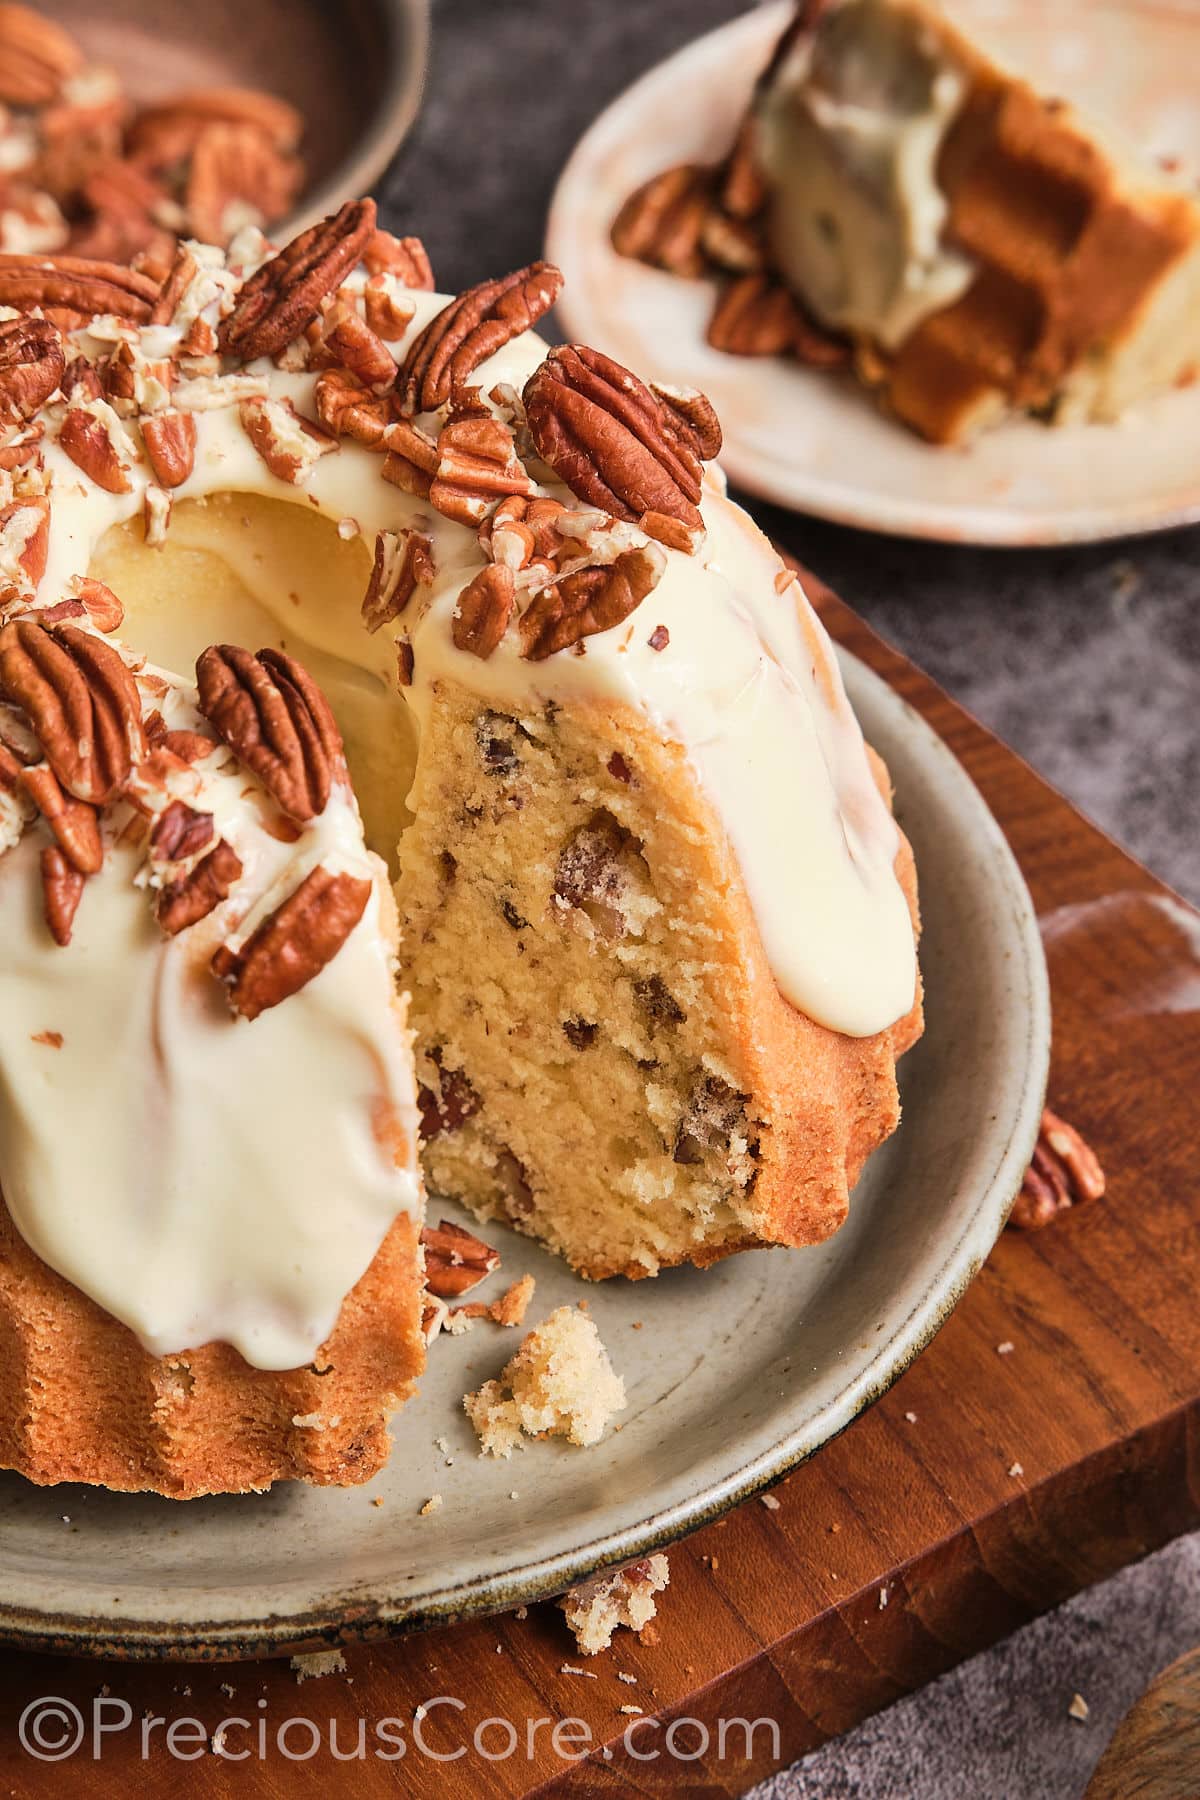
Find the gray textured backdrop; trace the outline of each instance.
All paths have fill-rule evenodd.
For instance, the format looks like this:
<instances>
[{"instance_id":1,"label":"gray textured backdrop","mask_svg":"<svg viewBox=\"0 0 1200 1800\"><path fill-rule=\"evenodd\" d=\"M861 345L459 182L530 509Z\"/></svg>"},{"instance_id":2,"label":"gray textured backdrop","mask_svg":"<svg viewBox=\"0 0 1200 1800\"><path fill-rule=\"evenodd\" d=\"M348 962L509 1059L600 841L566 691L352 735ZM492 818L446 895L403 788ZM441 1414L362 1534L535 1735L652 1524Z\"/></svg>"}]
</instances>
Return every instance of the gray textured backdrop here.
<instances>
[{"instance_id":1,"label":"gray textured backdrop","mask_svg":"<svg viewBox=\"0 0 1200 1800\"><path fill-rule=\"evenodd\" d=\"M871 537L750 502L754 516L1104 827L1192 900L1200 900L1200 729L1200 530L1077 550L996 552ZM441 288L450 290L536 258L556 174L584 128L635 76L691 38L746 9L735 0L625 0L435 0L433 56L423 114L383 187L387 223L425 238ZM1084 1596L817 1754L759 1791L764 1800L960 1800L1075 1800L1121 1713L1157 1669L1200 1639L1200 1542L1199 1538L1183 1543ZM1085 1725L1069 1720L1065 1708L1077 1690L1093 1708Z\"/></svg>"}]
</instances>

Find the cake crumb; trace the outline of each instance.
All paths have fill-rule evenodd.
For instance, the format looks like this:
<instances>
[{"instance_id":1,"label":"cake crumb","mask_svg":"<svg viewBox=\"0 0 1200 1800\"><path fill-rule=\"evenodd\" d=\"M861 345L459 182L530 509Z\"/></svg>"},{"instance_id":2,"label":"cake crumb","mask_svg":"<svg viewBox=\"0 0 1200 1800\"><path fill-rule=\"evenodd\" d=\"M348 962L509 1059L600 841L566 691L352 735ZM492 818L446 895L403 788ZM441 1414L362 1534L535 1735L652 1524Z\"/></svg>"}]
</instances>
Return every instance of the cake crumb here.
<instances>
[{"instance_id":1,"label":"cake crumb","mask_svg":"<svg viewBox=\"0 0 1200 1800\"><path fill-rule=\"evenodd\" d=\"M590 1578L566 1594L559 1602L579 1649L586 1655L594 1655L608 1648L617 1629L623 1627L644 1633L656 1615L655 1596L669 1584L668 1558L660 1552L619 1570L603 1572Z\"/></svg>"},{"instance_id":2,"label":"cake crumb","mask_svg":"<svg viewBox=\"0 0 1200 1800\"><path fill-rule=\"evenodd\" d=\"M599 1441L613 1415L626 1405L624 1381L615 1374L593 1321L574 1308L561 1306L527 1336L497 1379L464 1396L464 1407L480 1440L481 1454L508 1457L528 1437L565 1436L572 1445L587 1446Z\"/></svg>"},{"instance_id":3,"label":"cake crumb","mask_svg":"<svg viewBox=\"0 0 1200 1800\"><path fill-rule=\"evenodd\" d=\"M886 1586L881 1587L878 1599L878 1607L880 1611L886 1609L889 1599L889 1592Z\"/></svg>"},{"instance_id":4,"label":"cake crumb","mask_svg":"<svg viewBox=\"0 0 1200 1800\"><path fill-rule=\"evenodd\" d=\"M378 1508L382 1507L384 1503L383 1496L374 1496L371 1501L371 1506Z\"/></svg>"},{"instance_id":5,"label":"cake crumb","mask_svg":"<svg viewBox=\"0 0 1200 1800\"><path fill-rule=\"evenodd\" d=\"M433 1493L419 1509L420 1516L427 1516L439 1510L444 1502L441 1493Z\"/></svg>"},{"instance_id":6,"label":"cake crumb","mask_svg":"<svg viewBox=\"0 0 1200 1800\"><path fill-rule=\"evenodd\" d=\"M449 1454L449 1443L445 1436L441 1435L433 1440L434 1447L443 1455Z\"/></svg>"},{"instance_id":7,"label":"cake crumb","mask_svg":"<svg viewBox=\"0 0 1200 1800\"><path fill-rule=\"evenodd\" d=\"M1072 1697L1067 1710L1071 1718L1080 1721L1084 1721L1088 1718L1090 1710L1088 1704L1081 1694L1075 1693Z\"/></svg>"},{"instance_id":8,"label":"cake crumb","mask_svg":"<svg viewBox=\"0 0 1200 1800\"><path fill-rule=\"evenodd\" d=\"M636 1716L644 1716L643 1709L633 1704L623 1704L617 1710L622 1714Z\"/></svg>"},{"instance_id":9,"label":"cake crumb","mask_svg":"<svg viewBox=\"0 0 1200 1800\"><path fill-rule=\"evenodd\" d=\"M532 1300L536 1285L535 1279L531 1274L526 1274L508 1288L504 1294L490 1306L490 1316L496 1323L506 1327L517 1327L523 1323L528 1307Z\"/></svg>"},{"instance_id":10,"label":"cake crumb","mask_svg":"<svg viewBox=\"0 0 1200 1800\"><path fill-rule=\"evenodd\" d=\"M560 1673L580 1677L592 1679L599 1679L596 1673L564 1662L560 1667Z\"/></svg>"},{"instance_id":11,"label":"cake crumb","mask_svg":"<svg viewBox=\"0 0 1200 1800\"><path fill-rule=\"evenodd\" d=\"M918 1421L918 1416L916 1412L910 1410L905 1412L905 1420L910 1423L914 1423Z\"/></svg>"},{"instance_id":12,"label":"cake crumb","mask_svg":"<svg viewBox=\"0 0 1200 1800\"><path fill-rule=\"evenodd\" d=\"M1001 1356L1005 1356L1013 1353L1015 1346L1011 1340L1006 1340L996 1345L996 1353Z\"/></svg>"},{"instance_id":13,"label":"cake crumb","mask_svg":"<svg viewBox=\"0 0 1200 1800\"><path fill-rule=\"evenodd\" d=\"M226 1697L231 1699L235 1696L236 1690L233 1684L226 1682L220 1683L220 1692Z\"/></svg>"},{"instance_id":14,"label":"cake crumb","mask_svg":"<svg viewBox=\"0 0 1200 1800\"><path fill-rule=\"evenodd\" d=\"M315 1411L307 1414L292 1416L291 1423L296 1428L322 1431L336 1427L341 1423L341 1416L336 1414L327 1418L319 1412Z\"/></svg>"},{"instance_id":15,"label":"cake crumb","mask_svg":"<svg viewBox=\"0 0 1200 1800\"><path fill-rule=\"evenodd\" d=\"M519 1621L524 1621L528 1616L528 1607L524 1605L517 1607L514 1616Z\"/></svg>"},{"instance_id":16,"label":"cake crumb","mask_svg":"<svg viewBox=\"0 0 1200 1800\"><path fill-rule=\"evenodd\" d=\"M638 1678L633 1674L623 1671L617 1671L617 1679L628 1685L637 1685Z\"/></svg>"},{"instance_id":17,"label":"cake crumb","mask_svg":"<svg viewBox=\"0 0 1200 1800\"><path fill-rule=\"evenodd\" d=\"M775 1495L771 1493L764 1493L759 1496L760 1502L767 1510L772 1511L780 1510L781 1503Z\"/></svg>"},{"instance_id":18,"label":"cake crumb","mask_svg":"<svg viewBox=\"0 0 1200 1800\"><path fill-rule=\"evenodd\" d=\"M442 1330L453 1336L463 1335L473 1328L478 1314L467 1305L447 1312L446 1316L442 1323Z\"/></svg>"},{"instance_id":19,"label":"cake crumb","mask_svg":"<svg viewBox=\"0 0 1200 1800\"><path fill-rule=\"evenodd\" d=\"M290 1658L290 1667L294 1672L298 1684L307 1679L320 1678L331 1674L345 1672L347 1666L343 1653L337 1649L296 1655Z\"/></svg>"},{"instance_id":20,"label":"cake crumb","mask_svg":"<svg viewBox=\"0 0 1200 1800\"><path fill-rule=\"evenodd\" d=\"M1018 1461L1014 1461L1007 1471L1010 1478L1019 1478L1023 1476L1025 1471L1022 1464Z\"/></svg>"}]
</instances>

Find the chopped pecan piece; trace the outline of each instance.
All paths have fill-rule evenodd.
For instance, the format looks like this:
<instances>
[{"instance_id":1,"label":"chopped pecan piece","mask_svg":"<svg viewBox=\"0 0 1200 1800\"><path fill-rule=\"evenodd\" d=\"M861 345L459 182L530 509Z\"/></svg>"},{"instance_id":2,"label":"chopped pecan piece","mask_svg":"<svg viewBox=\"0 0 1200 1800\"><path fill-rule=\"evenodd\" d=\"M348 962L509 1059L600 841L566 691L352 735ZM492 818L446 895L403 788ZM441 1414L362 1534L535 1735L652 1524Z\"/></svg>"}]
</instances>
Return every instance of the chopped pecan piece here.
<instances>
[{"instance_id":1,"label":"chopped pecan piece","mask_svg":"<svg viewBox=\"0 0 1200 1800\"><path fill-rule=\"evenodd\" d=\"M186 481L193 471L197 432L195 415L190 412L180 412L173 409L141 417L141 430L147 454L156 479L163 488L174 489Z\"/></svg>"},{"instance_id":2,"label":"chopped pecan piece","mask_svg":"<svg viewBox=\"0 0 1200 1800\"><path fill-rule=\"evenodd\" d=\"M292 895L260 925L238 951L221 946L211 960L214 973L226 985L231 1010L250 1021L301 990L331 962L362 918L372 891L371 880L319 867L313 869Z\"/></svg>"},{"instance_id":3,"label":"chopped pecan piece","mask_svg":"<svg viewBox=\"0 0 1200 1800\"><path fill-rule=\"evenodd\" d=\"M16 500L0 509L0 543L3 547L6 570L29 595L35 594L45 573L49 546L50 502L46 495L35 495L26 500Z\"/></svg>"},{"instance_id":4,"label":"chopped pecan piece","mask_svg":"<svg viewBox=\"0 0 1200 1800\"><path fill-rule=\"evenodd\" d=\"M1077 1131L1047 1107L1043 1113L1033 1160L1025 1175L1008 1221L1010 1226L1024 1230L1040 1230L1073 1205L1101 1198L1106 1186L1104 1173L1095 1155Z\"/></svg>"},{"instance_id":5,"label":"chopped pecan piece","mask_svg":"<svg viewBox=\"0 0 1200 1800\"><path fill-rule=\"evenodd\" d=\"M318 315L321 302L335 290L354 267L375 228L375 204L369 199L346 203L338 213L303 232L245 282L234 307L218 328L218 340L221 350L245 361L279 352Z\"/></svg>"},{"instance_id":6,"label":"chopped pecan piece","mask_svg":"<svg viewBox=\"0 0 1200 1800\"><path fill-rule=\"evenodd\" d=\"M471 1233L447 1220L442 1220L438 1226L426 1226L419 1235L425 1257L426 1287L437 1299L456 1298L469 1291L500 1267L500 1254Z\"/></svg>"},{"instance_id":7,"label":"chopped pecan piece","mask_svg":"<svg viewBox=\"0 0 1200 1800\"><path fill-rule=\"evenodd\" d=\"M163 281L161 288L152 308L150 322L154 324L170 323L184 295L198 271L198 265L194 256L185 246L179 245L176 251L174 260Z\"/></svg>"},{"instance_id":8,"label":"chopped pecan piece","mask_svg":"<svg viewBox=\"0 0 1200 1800\"><path fill-rule=\"evenodd\" d=\"M98 314L111 314L139 325L148 323L160 286L151 277L117 263L63 255L39 256L0 253L0 303L24 312L39 308L81 323Z\"/></svg>"},{"instance_id":9,"label":"chopped pecan piece","mask_svg":"<svg viewBox=\"0 0 1200 1800\"><path fill-rule=\"evenodd\" d=\"M700 530L701 456L697 449L697 430L673 399L667 401L610 358L583 346L564 346L552 351L523 390L529 426L537 452L578 496L620 518L635 521L648 510L675 518L694 530ZM704 400L705 444L710 446L715 415Z\"/></svg>"},{"instance_id":10,"label":"chopped pecan piece","mask_svg":"<svg viewBox=\"0 0 1200 1800\"><path fill-rule=\"evenodd\" d=\"M403 612L418 586L432 584L435 572L432 542L428 536L412 528L403 528L397 532L384 531L377 534L371 578L362 605L362 615L367 631L372 634Z\"/></svg>"},{"instance_id":11,"label":"chopped pecan piece","mask_svg":"<svg viewBox=\"0 0 1200 1800\"><path fill-rule=\"evenodd\" d=\"M205 918L226 899L242 873L242 862L224 838L218 840L212 851L190 870L161 889L156 900L156 918L165 935L174 936Z\"/></svg>"},{"instance_id":12,"label":"chopped pecan piece","mask_svg":"<svg viewBox=\"0 0 1200 1800\"><path fill-rule=\"evenodd\" d=\"M124 619L124 609L120 600L106 584L92 577L79 576L74 578L72 584L74 591L97 630L109 634L118 631Z\"/></svg>"},{"instance_id":13,"label":"chopped pecan piece","mask_svg":"<svg viewBox=\"0 0 1200 1800\"><path fill-rule=\"evenodd\" d=\"M335 368L323 371L317 378L314 396L318 417L326 428L338 435L348 436L370 448L385 448L384 437L392 415L390 403L386 398L373 395L348 370Z\"/></svg>"},{"instance_id":14,"label":"chopped pecan piece","mask_svg":"<svg viewBox=\"0 0 1200 1800\"><path fill-rule=\"evenodd\" d=\"M197 811L177 798L170 802L154 821L150 837L151 857L156 864L191 863L211 845L214 837L213 814Z\"/></svg>"},{"instance_id":15,"label":"chopped pecan piece","mask_svg":"<svg viewBox=\"0 0 1200 1800\"><path fill-rule=\"evenodd\" d=\"M255 396L239 402L239 417L249 439L269 470L278 479L295 486L307 479L321 457L338 449L337 438L299 414L290 398L275 399Z\"/></svg>"},{"instance_id":16,"label":"chopped pecan piece","mask_svg":"<svg viewBox=\"0 0 1200 1800\"><path fill-rule=\"evenodd\" d=\"M624 202L611 228L611 240L617 253L685 277L699 277L707 266L700 238L712 204L713 170L703 165L685 164L665 170L642 185Z\"/></svg>"},{"instance_id":17,"label":"chopped pecan piece","mask_svg":"<svg viewBox=\"0 0 1200 1800\"><path fill-rule=\"evenodd\" d=\"M595 634L612 628L629 616L656 585L665 567L665 555L655 543L623 552L610 566L584 568L559 580L536 594L520 620L521 655L529 660L542 660Z\"/></svg>"},{"instance_id":18,"label":"chopped pecan piece","mask_svg":"<svg viewBox=\"0 0 1200 1800\"><path fill-rule=\"evenodd\" d=\"M0 324L0 425L9 426L29 420L59 386L64 374L66 359L60 335L53 325L44 319L21 316Z\"/></svg>"},{"instance_id":19,"label":"chopped pecan piece","mask_svg":"<svg viewBox=\"0 0 1200 1800\"><path fill-rule=\"evenodd\" d=\"M425 248L420 238L413 236L398 238L383 229L375 229L364 246L361 259L371 277L385 273L394 275L409 289L433 291L434 278Z\"/></svg>"},{"instance_id":20,"label":"chopped pecan piece","mask_svg":"<svg viewBox=\"0 0 1200 1800\"><path fill-rule=\"evenodd\" d=\"M100 637L69 624L48 628L29 618L15 620L0 632L0 695L25 711L55 774L72 795L97 806L107 804L126 783L134 762L145 754L146 742L141 719L141 704L134 678L117 651Z\"/></svg>"},{"instance_id":21,"label":"chopped pecan piece","mask_svg":"<svg viewBox=\"0 0 1200 1800\"><path fill-rule=\"evenodd\" d=\"M532 492L534 483L516 453L511 428L487 412L450 421L443 428L437 440L438 466L428 494L431 502L444 515L464 524L478 526L499 498L509 495L526 495Z\"/></svg>"},{"instance_id":22,"label":"chopped pecan piece","mask_svg":"<svg viewBox=\"0 0 1200 1800\"><path fill-rule=\"evenodd\" d=\"M341 736L325 696L302 665L282 652L264 648L257 656L238 646L217 645L204 650L196 665L200 709L235 755L256 775L289 818L301 824L325 811L333 783L348 781Z\"/></svg>"},{"instance_id":23,"label":"chopped pecan piece","mask_svg":"<svg viewBox=\"0 0 1200 1800\"><path fill-rule=\"evenodd\" d=\"M503 638L513 611L515 596L515 584L512 570L500 563L489 563L474 576L460 594L452 622L452 639L457 648L485 660L493 653Z\"/></svg>"},{"instance_id":24,"label":"chopped pecan piece","mask_svg":"<svg viewBox=\"0 0 1200 1800\"><path fill-rule=\"evenodd\" d=\"M75 868L57 844L42 849L40 861L45 919L52 936L61 948L70 943L74 920L82 895L86 877Z\"/></svg>"},{"instance_id":25,"label":"chopped pecan piece","mask_svg":"<svg viewBox=\"0 0 1200 1800\"><path fill-rule=\"evenodd\" d=\"M363 294L365 322L379 338L393 342L404 335L414 315L415 307L413 303L397 297L392 288L398 277L381 273L370 276L365 284Z\"/></svg>"},{"instance_id":26,"label":"chopped pecan piece","mask_svg":"<svg viewBox=\"0 0 1200 1800\"><path fill-rule=\"evenodd\" d=\"M130 492L129 465L122 460L120 443L110 424L89 407L72 405L64 414L59 430L59 438L62 449L87 476L105 491L116 494Z\"/></svg>"},{"instance_id":27,"label":"chopped pecan piece","mask_svg":"<svg viewBox=\"0 0 1200 1800\"><path fill-rule=\"evenodd\" d=\"M372 393L379 394L391 388L397 376L397 365L386 345L366 321L355 311L348 309L336 309L322 334L322 345L335 362L345 368Z\"/></svg>"},{"instance_id":28,"label":"chopped pecan piece","mask_svg":"<svg viewBox=\"0 0 1200 1800\"><path fill-rule=\"evenodd\" d=\"M453 1133L480 1110L481 1101L464 1070L443 1067L443 1051L435 1045L429 1055L437 1070L439 1090L436 1094L423 1084L419 1084L418 1095L422 1137L426 1143L444 1132Z\"/></svg>"},{"instance_id":29,"label":"chopped pecan piece","mask_svg":"<svg viewBox=\"0 0 1200 1800\"><path fill-rule=\"evenodd\" d=\"M398 384L407 412L432 411L450 401L458 388L464 386L476 368L513 338L535 325L554 303L562 285L562 273L553 265L538 261L502 279L485 282L462 293L432 319L414 340L403 363Z\"/></svg>"}]
</instances>

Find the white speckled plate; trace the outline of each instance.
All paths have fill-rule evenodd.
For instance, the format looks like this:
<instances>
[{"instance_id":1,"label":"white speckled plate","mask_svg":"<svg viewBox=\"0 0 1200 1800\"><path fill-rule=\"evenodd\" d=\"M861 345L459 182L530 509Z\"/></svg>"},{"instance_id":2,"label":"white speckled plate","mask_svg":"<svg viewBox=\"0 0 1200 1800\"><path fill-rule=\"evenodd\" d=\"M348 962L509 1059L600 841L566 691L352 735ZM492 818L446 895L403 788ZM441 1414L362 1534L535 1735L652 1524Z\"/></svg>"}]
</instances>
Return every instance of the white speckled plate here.
<instances>
[{"instance_id":1,"label":"white speckled plate","mask_svg":"<svg viewBox=\"0 0 1200 1800\"><path fill-rule=\"evenodd\" d=\"M708 348L703 337L715 290L712 283L685 281L615 256L608 228L622 200L649 175L676 162L717 159L727 148L758 72L791 8L772 4L700 39L629 88L589 129L561 176L550 212L547 252L568 277L559 310L569 336L607 351L632 368L698 387L711 396L725 429L724 463L734 482L764 498L859 527L943 540L1012 545L1091 540L1160 529L1200 518L1200 385L1160 396L1115 426L1046 427L1028 419L1006 422L965 449L933 448L885 418L851 376L810 371L786 360L733 358ZM1200 167L1200 111L1195 75L1200 63L1200 7L1195 0L956 0L949 9L969 27L979 20L1022 67L1034 68L1047 90L1059 89L1120 123L1135 142Z\"/></svg>"},{"instance_id":2,"label":"white speckled plate","mask_svg":"<svg viewBox=\"0 0 1200 1800\"><path fill-rule=\"evenodd\" d=\"M875 675L846 657L847 688L868 736L888 760L921 875L928 1032L902 1065L903 1127L872 1161L855 1193L849 1225L819 1249L746 1253L704 1272L677 1269L651 1282L589 1285L512 1233L488 1228L505 1261L489 1292L528 1268L538 1276L534 1318L584 1294L630 1397L620 1428L587 1452L556 1442L534 1443L507 1462L481 1461L460 1397L500 1369L518 1338L484 1323L465 1337L438 1341L420 1395L396 1420L397 1448L387 1469L366 1488L323 1491L289 1484L264 1495L183 1503L76 1488L36 1489L15 1475L0 1476L0 1642L136 1657L248 1657L275 1649L393 1631L509 1606L561 1590L602 1563L633 1558L718 1514L808 1456L883 1391L937 1330L992 1247L1034 1145L1049 1057L1049 1000L1041 943L1030 898L1001 832L959 764L926 724ZM442 1509L421 1518L419 1506L440 1492Z\"/></svg>"}]
</instances>

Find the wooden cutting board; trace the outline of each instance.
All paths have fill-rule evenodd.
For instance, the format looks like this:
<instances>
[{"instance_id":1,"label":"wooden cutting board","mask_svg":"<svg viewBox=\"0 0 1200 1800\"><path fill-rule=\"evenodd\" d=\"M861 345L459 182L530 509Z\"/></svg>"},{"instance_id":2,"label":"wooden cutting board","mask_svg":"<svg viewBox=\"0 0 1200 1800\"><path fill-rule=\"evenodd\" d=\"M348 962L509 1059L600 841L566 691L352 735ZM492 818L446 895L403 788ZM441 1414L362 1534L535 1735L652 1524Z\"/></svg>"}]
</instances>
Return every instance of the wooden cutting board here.
<instances>
[{"instance_id":1,"label":"wooden cutting board","mask_svg":"<svg viewBox=\"0 0 1200 1800\"><path fill-rule=\"evenodd\" d=\"M1032 1237L1008 1232L939 1337L886 1397L776 1489L774 1510L756 1499L674 1549L654 1645L621 1633L610 1653L584 1666L553 1607L346 1650L346 1671L299 1685L287 1662L200 1667L105 1665L9 1654L0 1655L0 1790L10 1794L164 1795L195 1781L207 1795L618 1795L672 1792L731 1796L1046 1610L1200 1522L1200 918L1092 826L833 596L811 584L832 633L887 678L939 731L970 771L1013 843L1043 920L1056 1018L1052 1098L1093 1143L1109 1173L1109 1197ZM61 1763L39 1763L19 1747L18 1718L34 1697L60 1695L90 1717L96 1694L107 1693L101 1721L132 1720ZM229 1763L204 1747L204 1734L232 1715L252 1722L228 1733ZM163 1722L142 1727L144 1712L161 1721L195 1719L168 1753ZM415 1709L442 1696L423 1723L424 1754L412 1735ZM400 1761L375 1756L400 1731L408 1749ZM584 1721L561 1734L556 1755L551 1726L564 1717ZM763 1720L752 1740L725 1719ZM572 1763L587 1730L594 1750Z\"/></svg>"}]
</instances>

